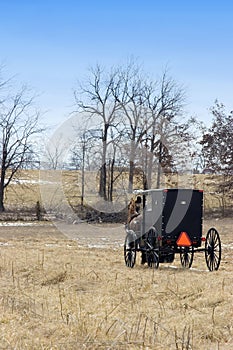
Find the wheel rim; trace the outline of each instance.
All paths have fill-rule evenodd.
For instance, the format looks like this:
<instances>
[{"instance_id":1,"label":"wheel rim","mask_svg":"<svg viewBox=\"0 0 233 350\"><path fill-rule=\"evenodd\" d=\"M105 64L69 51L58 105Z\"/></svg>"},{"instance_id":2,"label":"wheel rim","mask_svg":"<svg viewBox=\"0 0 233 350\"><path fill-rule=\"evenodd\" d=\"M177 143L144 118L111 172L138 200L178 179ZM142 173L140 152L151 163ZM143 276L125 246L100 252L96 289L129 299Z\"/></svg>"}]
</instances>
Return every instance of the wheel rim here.
<instances>
[{"instance_id":1,"label":"wheel rim","mask_svg":"<svg viewBox=\"0 0 233 350\"><path fill-rule=\"evenodd\" d=\"M124 258L126 266L129 267L133 268L135 264L136 258L136 250L135 241L130 241L132 240L128 237L126 237L124 247Z\"/></svg>"},{"instance_id":2,"label":"wheel rim","mask_svg":"<svg viewBox=\"0 0 233 350\"><path fill-rule=\"evenodd\" d=\"M189 246L191 247L181 247L180 255L180 259L182 267L186 268L190 268L192 265L193 260L194 250L193 246Z\"/></svg>"},{"instance_id":3,"label":"wheel rim","mask_svg":"<svg viewBox=\"0 0 233 350\"><path fill-rule=\"evenodd\" d=\"M210 271L218 270L220 264L221 258L221 244L220 237L216 229L212 228L208 231L206 238L205 245L205 254L206 262L207 266Z\"/></svg>"},{"instance_id":4,"label":"wheel rim","mask_svg":"<svg viewBox=\"0 0 233 350\"><path fill-rule=\"evenodd\" d=\"M157 269L159 265L159 257L157 253L153 251L152 251L148 253L147 259L148 267Z\"/></svg>"}]
</instances>

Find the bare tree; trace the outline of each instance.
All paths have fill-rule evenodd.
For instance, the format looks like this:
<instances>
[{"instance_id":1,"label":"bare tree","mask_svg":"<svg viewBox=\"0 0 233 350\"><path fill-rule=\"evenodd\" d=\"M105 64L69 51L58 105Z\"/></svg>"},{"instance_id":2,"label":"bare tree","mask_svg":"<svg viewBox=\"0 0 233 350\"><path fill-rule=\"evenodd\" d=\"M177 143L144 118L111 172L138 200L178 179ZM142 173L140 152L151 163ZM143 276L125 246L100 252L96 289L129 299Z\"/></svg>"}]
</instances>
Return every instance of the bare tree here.
<instances>
[{"instance_id":1,"label":"bare tree","mask_svg":"<svg viewBox=\"0 0 233 350\"><path fill-rule=\"evenodd\" d=\"M157 161L157 189L160 185L161 168L164 167L172 168L173 164L173 160L171 154L172 143L174 144L174 139L177 135L177 133L173 131L177 130L177 123L175 122L176 118L182 111L184 100L184 89L177 84L172 78L168 76L167 71L165 71L162 76L161 80L148 84L145 89L146 98L145 99L145 103L147 108L147 112L150 116L151 123L146 136L146 143L148 146L148 154L147 177L148 184L151 185L152 172L154 159Z\"/></svg>"},{"instance_id":2,"label":"bare tree","mask_svg":"<svg viewBox=\"0 0 233 350\"><path fill-rule=\"evenodd\" d=\"M134 180L135 167L141 168L145 179L148 178L150 184L152 173L152 165L157 155L158 159L158 171L160 171L161 164L170 161L171 165L171 157L165 145L164 139L168 130L176 116L181 112L184 95L184 91L169 77L166 72L162 75L162 79L153 83L149 83L145 74L139 65L134 61L130 61L126 66L116 68L109 73L104 72L99 66L91 70L91 77L85 86L81 86L80 93L75 92L75 98L78 106L84 111L88 113L93 122L97 122L101 126L102 132L101 138L102 144L102 161L100 169L99 193L105 200L112 197L107 194L107 167L108 147L112 144L113 140L110 135L113 132L119 135L124 135L116 138L118 143L125 143L125 149L128 155L129 161L128 191L132 192ZM113 166L116 162L112 159L108 165L112 170L108 174L113 174ZM143 148L146 149L145 155L149 159L139 158ZM112 193L112 184L108 189L108 193ZM146 187L146 180L144 184Z\"/></svg>"},{"instance_id":3,"label":"bare tree","mask_svg":"<svg viewBox=\"0 0 233 350\"><path fill-rule=\"evenodd\" d=\"M77 131L77 139L71 151L71 164L77 171L77 169L81 170L81 206L83 207L84 203L85 187L85 172L88 167L90 169L91 164L89 163L94 161L93 150L95 154L96 147L95 142L100 140L101 130L97 129L91 129L85 128L80 130L80 127ZM75 130L77 129L75 126Z\"/></svg>"},{"instance_id":4,"label":"bare tree","mask_svg":"<svg viewBox=\"0 0 233 350\"><path fill-rule=\"evenodd\" d=\"M117 78L116 72L113 69L109 74L102 69L98 64L96 67L90 70L91 76L85 85L80 85L80 91L75 91L75 99L78 106L83 111L84 111L94 120L100 121L102 132L101 138L102 144L102 159L100 169L99 191L99 195L105 199L107 199L106 186L106 161L109 131L111 127L115 126L119 109L119 104L113 96L112 93L112 88L116 83L115 79ZM85 95L85 102L81 98L81 94Z\"/></svg>"},{"instance_id":5,"label":"bare tree","mask_svg":"<svg viewBox=\"0 0 233 350\"><path fill-rule=\"evenodd\" d=\"M107 184L107 197L108 201L112 202L113 201L113 197L114 185L117 181L122 175L125 169L123 165L124 163L124 158L122 152L122 140L124 132L124 129L121 129L111 128L109 144L108 159L108 164L107 171L108 169Z\"/></svg>"},{"instance_id":6,"label":"bare tree","mask_svg":"<svg viewBox=\"0 0 233 350\"><path fill-rule=\"evenodd\" d=\"M120 104L126 118L126 130L128 130L128 136L130 140L129 173L129 192L131 192L133 187L133 182L137 151L140 147L143 151L143 156L141 162L141 167L143 168L144 188L151 185L152 167L155 158L158 159L158 177L157 186L159 186L161 165L170 162L171 166L171 156L166 145L165 139L167 138L168 130L171 130L171 125L175 118L182 110L184 98L184 91L173 79L169 77L166 71L163 74L161 80L153 82L149 82L139 67L132 61L126 68L121 70L122 77L120 78L121 85L117 90L114 95L117 100Z\"/></svg>"},{"instance_id":7,"label":"bare tree","mask_svg":"<svg viewBox=\"0 0 233 350\"><path fill-rule=\"evenodd\" d=\"M112 90L114 97L119 104L123 113L125 121L124 129L130 143L129 160L129 169L128 190L131 194L133 188L134 172L137 149L142 141L152 121L148 119L148 115L145 106L145 96L144 91L145 87L145 83L140 67L136 65L134 61L131 61L126 67L121 68L118 72L119 77L118 85L115 85L113 90Z\"/></svg>"},{"instance_id":8,"label":"bare tree","mask_svg":"<svg viewBox=\"0 0 233 350\"><path fill-rule=\"evenodd\" d=\"M61 169L64 165L64 155L66 152L66 146L63 141L63 137L64 137L61 133L58 138L52 139L51 138L47 144L45 141L46 147L42 152L43 154L43 166L47 169L54 170Z\"/></svg>"},{"instance_id":9,"label":"bare tree","mask_svg":"<svg viewBox=\"0 0 233 350\"><path fill-rule=\"evenodd\" d=\"M41 133L43 129L39 124L39 113L33 110L33 105L34 97L28 97L28 90L24 86L20 91L13 96L5 98L0 105L0 138L1 156L0 160L1 164L0 177L0 212L5 211L4 202L4 196L5 190L20 169L22 169L32 159L33 149L33 144L37 135Z\"/></svg>"}]
</instances>

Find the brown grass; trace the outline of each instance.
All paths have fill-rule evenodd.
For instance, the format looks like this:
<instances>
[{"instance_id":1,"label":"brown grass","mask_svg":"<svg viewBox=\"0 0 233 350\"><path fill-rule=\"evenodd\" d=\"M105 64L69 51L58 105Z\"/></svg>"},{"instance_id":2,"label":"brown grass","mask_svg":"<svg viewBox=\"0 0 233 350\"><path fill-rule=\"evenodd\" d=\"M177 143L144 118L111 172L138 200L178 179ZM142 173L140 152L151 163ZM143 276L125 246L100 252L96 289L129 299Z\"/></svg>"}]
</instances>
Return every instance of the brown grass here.
<instances>
[{"instance_id":1,"label":"brown grass","mask_svg":"<svg viewBox=\"0 0 233 350\"><path fill-rule=\"evenodd\" d=\"M174 269L167 264L161 264L158 270L153 270L141 265L139 255L134 269L125 268L123 257L123 248L113 242L104 249L87 247L81 239L72 240L65 237L52 225L41 225L24 228L0 227L0 328L1 340L0 349L136 349L183 350L188 349L219 350L233 349L233 298L232 287L233 283L231 220L223 220L214 222L220 230L223 246L223 259L219 271L211 273L207 271L203 253L195 254L192 270L180 269L179 257L175 257ZM89 226L76 225L77 237L80 229L88 238ZM205 229L212 226L213 222L205 222ZM119 237L123 241L123 230L121 226Z\"/></svg>"}]
</instances>

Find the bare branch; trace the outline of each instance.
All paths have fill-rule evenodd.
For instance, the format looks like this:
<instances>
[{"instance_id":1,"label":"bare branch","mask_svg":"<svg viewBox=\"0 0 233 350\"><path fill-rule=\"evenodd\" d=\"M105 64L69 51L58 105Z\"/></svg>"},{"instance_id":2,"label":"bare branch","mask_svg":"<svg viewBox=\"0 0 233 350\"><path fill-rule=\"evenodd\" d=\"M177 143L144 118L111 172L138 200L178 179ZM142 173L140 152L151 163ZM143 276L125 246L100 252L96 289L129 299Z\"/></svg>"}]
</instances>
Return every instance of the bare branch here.
<instances>
[{"instance_id":1,"label":"bare branch","mask_svg":"<svg viewBox=\"0 0 233 350\"><path fill-rule=\"evenodd\" d=\"M32 159L33 150L32 145L34 136L39 134L45 129L39 126L39 113L35 111L33 107L34 97L28 96L28 90L24 85L21 90L14 95L8 96L0 106L0 155L1 159L0 182L0 211L4 211L4 190L10 183L16 174L18 170L25 166L29 158Z\"/></svg>"}]
</instances>

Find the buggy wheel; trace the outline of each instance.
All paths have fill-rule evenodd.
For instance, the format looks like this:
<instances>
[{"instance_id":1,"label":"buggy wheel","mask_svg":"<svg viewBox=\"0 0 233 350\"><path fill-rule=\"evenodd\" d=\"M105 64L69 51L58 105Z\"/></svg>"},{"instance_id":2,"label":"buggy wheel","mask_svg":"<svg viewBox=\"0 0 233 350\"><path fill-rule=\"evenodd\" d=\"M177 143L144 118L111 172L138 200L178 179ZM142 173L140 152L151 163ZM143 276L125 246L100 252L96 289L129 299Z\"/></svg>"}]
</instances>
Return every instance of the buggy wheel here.
<instances>
[{"instance_id":1,"label":"buggy wheel","mask_svg":"<svg viewBox=\"0 0 233 350\"><path fill-rule=\"evenodd\" d=\"M193 246L189 246L191 247L181 247L180 254L180 259L182 267L186 268L190 268L192 265L194 253L194 249Z\"/></svg>"},{"instance_id":2,"label":"buggy wheel","mask_svg":"<svg viewBox=\"0 0 233 350\"><path fill-rule=\"evenodd\" d=\"M154 251L153 250L151 251L147 254L147 259L148 267L157 269L159 266L159 258L158 254Z\"/></svg>"},{"instance_id":3,"label":"buggy wheel","mask_svg":"<svg viewBox=\"0 0 233 350\"><path fill-rule=\"evenodd\" d=\"M131 234L127 234L126 239L125 237L124 252L124 258L126 266L133 268L135 264L136 258L136 242L132 236Z\"/></svg>"},{"instance_id":4,"label":"buggy wheel","mask_svg":"<svg viewBox=\"0 0 233 350\"><path fill-rule=\"evenodd\" d=\"M216 229L215 228L211 228L208 232L206 237L205 246L205 257L207 266L210 271L217 270L218 270L220 264L221 258L221 244L220 237Z\"/></svg>"},{"instance_id":5,"label":"buggy wheel","mask_svg":"<svg viewBox=\"0 0 233 350\"><path fill-rule=\"evenodd\" d=\"M147 237L147 241L151 246L151 247L155 248L158 247L158 234L155 228L153 227L151 227L146 235Z\"/></svg>"}]
</instances>

